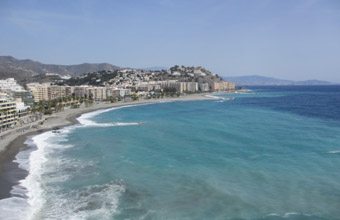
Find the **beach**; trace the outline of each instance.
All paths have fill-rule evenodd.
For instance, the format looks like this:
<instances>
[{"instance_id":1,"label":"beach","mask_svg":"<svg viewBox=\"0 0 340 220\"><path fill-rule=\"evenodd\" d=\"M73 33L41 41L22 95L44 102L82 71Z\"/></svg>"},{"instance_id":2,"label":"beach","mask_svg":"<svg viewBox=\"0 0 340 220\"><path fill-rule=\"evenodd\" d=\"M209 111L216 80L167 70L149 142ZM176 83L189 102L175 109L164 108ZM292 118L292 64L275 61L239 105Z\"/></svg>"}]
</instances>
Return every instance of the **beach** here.
<instances>
[{"instance_id":1,"label":"beach","mask_svg":"<svg viewBox=\"0 0 340 220\"><path fill-rule=\"evenodd\" d=\"M95 111L100 109L104 109L132 105L179 101L187 101L210 100L218 97L209 96L212 94L220 94L218 93L209 93L209 95L205 94L195 94L178 97L168 97L160 99L141 100L129 102L105 103L95 103L91 106L87 107L83 106L73 109L67 109L49 116L45 116L42 120L32 123L32 127L24 131L16 132L18 128L13 130L1 140L0 151L0 199L10 197L10 190L15 183L26 176L26 172L18 168L17 164L13 162L15 156L20 150L26 148L24 143L29 136L33 136L46 131L72 125L78 123L77 118L84 113Z\"/></svg>"}]
</instances>

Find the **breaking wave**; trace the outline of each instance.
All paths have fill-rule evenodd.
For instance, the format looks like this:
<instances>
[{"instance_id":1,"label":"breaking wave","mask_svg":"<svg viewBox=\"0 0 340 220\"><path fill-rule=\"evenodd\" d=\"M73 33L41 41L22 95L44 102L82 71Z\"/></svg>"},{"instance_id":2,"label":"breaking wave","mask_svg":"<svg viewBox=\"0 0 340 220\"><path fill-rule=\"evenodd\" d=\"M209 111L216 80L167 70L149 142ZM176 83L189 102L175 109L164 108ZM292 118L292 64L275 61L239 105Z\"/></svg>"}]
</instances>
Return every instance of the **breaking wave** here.
<instances>
[{"instance_id":1,"label":"breaking wave","mask_svg":"<svg viewBox=\"0 0 340 220\"><path fill-rule=\"evenodd\" d=\"M125 106L112 108L108 109L93 111L95 112L86 113L82 115L78 118L77 119L81 124L81 125L89 127L107 127L122 126L126 126L139 125L142 123L140 122L126 122L128 123L120 122L101 123L97 123L90 119L96 116L105 112L106 112L122 108L131 107L137 105L128 105L130 106Z\"/></svg>"},{"instance_id":2,"label":"breaking wave","mask_svg":"<svg viewBox=\"0 0 340 220\"><path fill-rule=\"evenodd\" d=\"M329 154L339 154L340 152L340 150L337 150L333 151L328 151Z\"/></svg>"},{"instance_id":3,"label":"breaking wave","mask_svg":"<svg viewBox=\"0 0 340 220\"><path fill-rule=\"evenodd\" d=\"M102 123L97 123L90 119L99 114L117 109L134 106L135 105L126 106L95 111L81 115L78 119L81 125L75 125L63 128L57 134L50 131L29 138L24 142L29 148L18 153L14 161L18 163L20 168L25 170L29 173L26 178L20 181L18 185L13 186L11 193L12 197L0 200L0 212L2 217L8 220L20 220L25 219L29 220L42 219L78 219L91 218L110 219L115 212L118 202L118 197L125 189L124 185L120 182L112 182L107 184L90 186L71 191L67 193L57 193L46 192L46 185L61 182L68 180L73 172L77 172L88 171L93 164L85 164L79 161L73 161L65 158L55 157L55 153L74 147L71 145L67 145L60 143L66 140L69 133L76 128L85 126L100 127L121 126L140 125L140 122L136 122L126 123L122 122ZM48 209L43 208L47 205ZM60 172L62 170L66 172Z\"/></svg>"}]
</instances>

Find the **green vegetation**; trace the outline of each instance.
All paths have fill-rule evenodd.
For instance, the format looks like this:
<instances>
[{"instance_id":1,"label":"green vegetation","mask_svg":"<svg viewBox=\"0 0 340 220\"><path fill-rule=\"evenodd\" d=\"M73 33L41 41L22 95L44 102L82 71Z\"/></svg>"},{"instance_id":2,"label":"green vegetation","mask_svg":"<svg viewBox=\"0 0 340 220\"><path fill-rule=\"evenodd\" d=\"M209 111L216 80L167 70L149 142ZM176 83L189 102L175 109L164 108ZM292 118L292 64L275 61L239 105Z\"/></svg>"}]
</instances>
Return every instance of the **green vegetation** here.
<instances>
[{"instance_id":1,"label":"green vegetation","mask_svg":"<svg viewBox=\"0 0 340 220\"><path fill-rule=\"evenodd\" d=\"M35 103L34 108L31 110L33 113L38 112L45 114L51 114L54 112L59 112L64 110L64 107L79 108L80 104L84 103L84 102L88 104L86 106L93 104L93 100L89 99L85 99L81 97L70 96L68 97L64 97L46 101L41 101L37 103Z\"/></svg>"}]
</instances>

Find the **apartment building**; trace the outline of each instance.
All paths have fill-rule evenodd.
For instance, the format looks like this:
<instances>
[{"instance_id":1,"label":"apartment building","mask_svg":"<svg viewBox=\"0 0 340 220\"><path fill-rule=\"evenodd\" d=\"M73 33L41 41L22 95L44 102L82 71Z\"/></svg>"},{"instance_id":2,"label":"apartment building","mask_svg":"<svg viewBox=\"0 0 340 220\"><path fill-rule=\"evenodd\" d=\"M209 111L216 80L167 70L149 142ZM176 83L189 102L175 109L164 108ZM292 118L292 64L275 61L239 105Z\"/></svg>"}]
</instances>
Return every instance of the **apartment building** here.
<instances>
[{"instance_id":1,"label":"apartment building","mask_svg":"<svg viewBox=\"0 0 340 220\"><path fill-rule=\"evenodd\" d=\"M196 82L186 82L186 91L191 92L197 92L198 90L198 83Z\"/></svg>"},{"instance_id":2,"label":"apartment building","mask_svg":"<svg viewBox=\"0 0 340 220\"><path fill-rule=\"evenodd\" d=\"M231 82L223 81L219 81L221 82L212 82L211 85L211 89L214 91L220 91L231 90L235 89L235 83Z\"/></svg>"},{"instance_id":3,"label":"apartment building","mask_svg":"<svg viewBox=\"0 0 340 220\"><path fill-rule=\"evenodd\" d=\"M27 91L20 85L17 82L14 78L7 78L9 79L0 80L0 90L4 93L6 93L15 99L20 99L24 102L26 106L28 106L32 107L34 103L33 96L31 92Z\"/></svg>"},{"instance_id":4,"label":"apartment building","mask_svg":"<svg viewBox=\"0 0 340 220\"><path fill-rule=\"evenodd\" d=\"M34 97L34 102L45 101L49 100L48 91L48 86L41 85L43 86L39 86L31 88L31 91Z\"/></svg>"},{"instance_id":5,"label":"apartment building","mask_svg":"<svg viewBox=\"0 0 340 220\"><path fill-rule=\"evenodd\" d=\"M87 86L72 86L71 89L71 94L76 97L87 98L86 88L87 90L88 86Z\"/></svg>"},{"instance_id":6,"label":"apartment building","mask_svg":"<svg viewBox=\"0 0 340 220\"><path fill-rule=\"evenodd\" d=\"M203 83L199 84L199 90L203 92L208 92L210 90L209 85L208 83Z\"/></svg>"},{"instance_id":7,"label":"apartment building","mask_svg":"<svg viewBox=\"0 0 340 220\"><path fill-rule=\"evenodd\" d=\"M160 85L162 89L171 88L175 88L177 92L181 93L186 92L194 92L198 91L198 83L196 82L179 82L175 80L167 80L169 81L164 81L160 82Z\"/></svg>"},{"instance_id":8,"label":"apartment building","mask_svg":"<svg viewBox=\"0 0 340 220\"><path fill-rule=\"evenodd\" d=\"M0 93L0 128L2 129L7 128L14 127L17 122L18 118L17 112L16 109L16 102L11 99L6 93Z\"/></svg>"}]
</instances>

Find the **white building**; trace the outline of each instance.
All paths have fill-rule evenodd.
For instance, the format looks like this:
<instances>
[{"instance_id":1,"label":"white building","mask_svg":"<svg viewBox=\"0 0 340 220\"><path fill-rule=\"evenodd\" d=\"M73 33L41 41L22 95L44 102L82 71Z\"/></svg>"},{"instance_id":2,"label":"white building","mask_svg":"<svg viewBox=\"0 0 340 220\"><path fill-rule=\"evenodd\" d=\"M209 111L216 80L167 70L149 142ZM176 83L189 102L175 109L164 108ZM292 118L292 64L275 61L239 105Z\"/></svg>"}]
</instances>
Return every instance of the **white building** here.
<instances>
[{"instance_id":1,"label":"white building","mask_svg":"<svg viewBox=\"0 0 340 220\"><path fill-rule=\"evenodd\" d=\"M1 80L0 81L0 89L5 90L9 90L17 92L22 92L27 91L21 86L20 86L14 78L7 78L9 79Z\"/></svg>"},{"instance_id":2,"label":"white building","mask_svg":"<svg viewBox=\"0 0 340 220\"><path fill-rule=\"evenodd\" d=\"M203 83L199 84L199 90L203 92L206 92L210 90L209 85L208 83Z\"/></svg>"}]
</instances>

